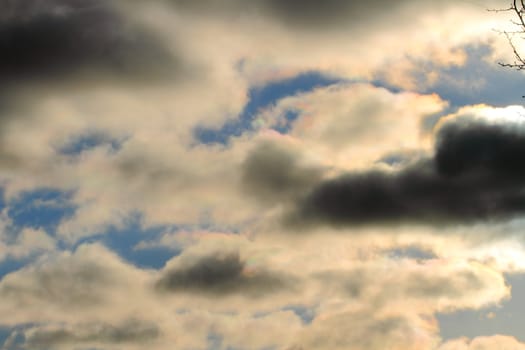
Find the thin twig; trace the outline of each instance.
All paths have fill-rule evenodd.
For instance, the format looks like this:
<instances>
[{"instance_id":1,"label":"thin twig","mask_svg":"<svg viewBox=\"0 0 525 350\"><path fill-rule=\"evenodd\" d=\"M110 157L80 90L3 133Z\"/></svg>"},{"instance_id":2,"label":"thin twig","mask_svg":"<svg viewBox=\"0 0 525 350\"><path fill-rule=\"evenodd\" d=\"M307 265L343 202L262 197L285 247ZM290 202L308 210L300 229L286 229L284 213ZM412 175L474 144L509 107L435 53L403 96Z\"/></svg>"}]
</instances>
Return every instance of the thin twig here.
<instances>
[{"instance_id":1,"label":"thin twig","mask_svg":"<svg viewBox=\"0 0 525 350\"><path fill-rule=\"evenodd\" d=\"M513 40L515 36L521 34L525 34L525 0L513 0L509 8L499 9L492 9L488 11L495 12L514 12L516 16L516 20L511 20L512 24L520 28L520 30L512 31L496 31L500 34L504 34L511 48L514 55L515 60L511 63L505 62L498 62L499 65L503 67L510 68L518 70L525 70L525 60L518 50ZM524 36L519 39L524 40Z\"/></svg>"}]
</instances>

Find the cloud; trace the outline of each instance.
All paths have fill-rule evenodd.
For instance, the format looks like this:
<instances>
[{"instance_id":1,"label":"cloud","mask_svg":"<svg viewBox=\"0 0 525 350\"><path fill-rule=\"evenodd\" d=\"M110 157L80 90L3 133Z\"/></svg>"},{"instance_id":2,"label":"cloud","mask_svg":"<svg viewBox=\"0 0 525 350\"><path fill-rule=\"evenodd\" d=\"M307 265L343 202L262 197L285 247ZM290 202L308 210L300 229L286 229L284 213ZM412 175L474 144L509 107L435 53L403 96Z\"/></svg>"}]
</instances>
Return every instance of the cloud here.
<instances>
[{"instance_id":1,"label":"cloud","mask_svg":"<svg viewBox=\"0 0 525 350\"><path fill-rule=\"evenodd\" d=\"M408 61L407 70L399 71L400 60L415 56L439 61L435 65L463 64L461 50L450 52L470 35L479 40L491 21L483 21L473 30L470 23L490 14L479 15L447 6L447 11L410 10L415 1L385 2L325 1L175 1L176 7L167 8L158 1L32 0L0 1L0 49L12 48L5 58L0 57L0 73L6 72L7 88L29 87L18 96L30 106L2 114L0 149L2 182L6 187L6 206L20 190L44 186L72 190L76 214L62 221L56 233L27 230L3 250L23 256L36 250L47 255L0 279L0 326L12 326L25 334L28 346L64 349L97 348L205 349L213 342L217 347L250 349L283 348L295 342L304 348L433 349L439 337L433 313L497 304L510 294L501 272L471 261L500 257L508 248L476 258L456 246L459 235L434 237L433 229L363 228L364 235L344 235L324 226L317 235L272 235L274 210L297 205L295 213L304 225L327 223L340 227L382 221L460 222L465 214L469 222L485 217L506 217L507 195L521 186L516 168L497 161L508 153L523 158L506 139L521 139L518 123L507 120L509 127L479 119L475 110L462 123L456 114L439 125L434 155L426 144L428 130L420 130L427 115L443 111L446 104L439 96L391 90L367 84L345 83L280 100L259 115L276 121L290 111L298 113L285 136L262 128L233 138L227 146L196 145L192 134L197 125L216 126L238 116L252 89L265 82L313 69L353 81L371 80L374 70L385 67L403 81L416 59ZM127 229L174 228L157 243L174 246L179 254L160 271L140 269L99 245L82 245L70 253L56 251L78 245L80 236L95 242L110 227L119 229L124 240ZM102 144L68 155L63 155L71 141L98 132L110 140L124 140L117 150ZM392 257L380 249L394 250L411 239L435 254L428 258ZM179 84L179 58L203 67L202 72ZM478 154L467 147L473 141L492 144ZM126 226L130 212L141 216L140 228ZM149 84L148 77L165 76L168 84ZM316 317L301 323L300 309ZM278 227L278 232L295 231L296 227ZM210 243L214 249L193 249ZM97 89L83 87L95 80ZM4 39L10 35L18 46ZM487 231L484 225L471 230Z\"/></svg>"},{"instance_id":2,"label":"cloud","mask_svg":"<svg viewBox=\"0 0 525 350\"><path fill-rule=\"evenodd\" d=\"M314 349L333 349L378 350L387 348L392 350L411 349L417 350L422 349L431 349L437 342L437 338L434 333L437 327L431 320L424 317L412 317L408 315L378 315L364 310L357 312L344 312L326 317L322 320L314 321L311 327L306 328L299 336L291 350Z\"/></svg>"},{"instance_id":3,"label":"cloud","mask_svg":"<svg viewBox=\"0 0 525 350\"><path fill-rule=\"evenodd\" d=\"M28 20L48 16L63 21L108 13L120 19L111 25L125 24L123 30L140 43L140 35L134 36L131 32L144 30L155 37L153 42L179 52L193 63L204 67L201 75L184 84L144 84L137 89L101 87L97 94L90 89L64 89L54 94L33 89L19 103L31 106L36 99L41 103L33 109L2 115L10 121L2 125L0 160L4 168L8 168L8 193L43 185L76 190L75 203L79 206L76 215L59 227L60 236L76 238L106 231L111 224L119 225L130 211L142 212L148 224L195 224L206 214L221 224L236 225L253 219L260 211L254 210L246 195L236 193L235 182L240 174L236 163L246 155L236 146L226 150L189 148L188 134L197 125L216 125L237 115L251 86L251 74L264 77L266 72L276 72L273 77L278 79L283 71L293 74L304 69L317 69L343 77L353 76L349 73L362 66L373 67L379 58L383 68L384 48L374 35L349 38L349 33L344 30L327 39L323 36L293 35L271 20L253 21L242 16L237 20L205 19L162 6L155 2L115 2L80 11L77 2L68 2L62 18L47 8L66 2L58 0L39 4L45 9L22 12ZM366 97L366 93L345 97L343 93L330 91L325 95L339 95L333 99L327 98L317 105L313 119L302 114L297 121L303 127L310 121L321 124L319 133L302 128L292 131L297 139L312 132L314 141L304 144L307 153L318 150L311 145L316 142L327 150L319 158L354 164L362 161L352 157L351 148L367 149L366 161L397 139L397 143L412 147L418 143L418 135L403 127L417 125L419 121L407 112L413 107L396 109L403 117L403 121L391 114L391 132L374 133L375 125L382 125L383 106L389 104L389 97L368 100L350 116L343 106ZM117 154L109 155L102 149L85 152L72 163L53 153L74 136L90 130L98 130L116 138L126 137L126 143ZM374 124L360 134L357 113L368 108L374 116ZM81 61L78 66L98 72L114 69L103 61L93 65ZM69 76L75 70L67 62L52 79ZM389 32L392 37L405 38L402 27ZM332 115L324 106L342 106L340 113ZM408 94L393 94L400 108ZM406 135L401 143L395 134L398 126ZM227 45L221 41L204 39L211 37L228 38ZM104 74L111 86L115 73ZM268 191L270 199L264 201L275 201L276 191ZM351 146L346 133L351 131L355 141ZM252 135L244 135L245 146L253 140ZM150 50L141 49L139 53L149 55ZM433 110L443 101L433 101ZM414 43L411 36L402 43ZM392 56L405 51L391 50ZM396 46L399 42L389 40L391 46ZM265 7L282 6L268 3ZM339 152L343 147L351 153ZM417 52L429 53L418 47ZM212 2L221 6L227 2ZM232 206L222 206L227 200Z\"/></svg>"},{"instance_id":4,"label":"cloud","mask_svg":"<svg viewBox=\"0 0 525 350\"><path fill-rule=\"evenodd\" d=\"M26 348L31 349L44 348L54 348L66 345L78 347L80 345L85 346L108 345L128 343L137 344L144 344L156 339L160 336L160 331L156 325L152 323L132 319L121 324L115 325L104 323L82 323L73 325L53 325L32 327L24 331L25 343Z\"/></svg>"},{"instance_id":5,"label":"cloud","mask_svg":"<svg viewBox=\"0 0 525 350\"><path fill-rule=\"evenodd\" d=\"M268 15L278 19L283 23L305 29L333 28L337 26L342 27L349 27L357 29L367 28L374 25L382 27L385 23L391 23L393 17L398 19L403 17L408 6L417 4L417 2L408 0L398 1L394 3L383 0L375 0L364 2L360 2L340 0L331 0L325 1L309 0L305 1L295 0L280 1L278 0L259 0L260 7L268 13Z\"/></svg>"},{"instance_id":6,"label":"cloud","mask_svg":"<svg viewBox=\"0 0 525 350\"><path fill-rule=\"evenodd\" d=\"M292 123L289 135L293 137L299 148L304 150L304 154L315 155L325 166L351 170L369 167L387 154L396 153L416 153L427 148L427 133L421 128L425 121L431 115L442 113L448 103L436 95L423 95L405 91L396 92L372 84L347 82L324 88L320 88L308 93L301 94L283 99L273 108L269 108L261 113L261 119L278 120L290 112L298 113L297 119ZM405 136L400 138L400 133Z\"/></svg>"},{"instance_id":7,"label":"cloud","mask_svg":"<svg viewBox=\"0 0 525 350\"><path fill-rule=\"evenodd\" d=\"M298 209L290 218L290 222L300 224L323 222L338 226L377 223L419 222L436 224L499 220L511 218L525 211L525 197L522 193L524 168L519 161L525 154L525 135L520 115L513 119L503 116L516 115L517 108L510 107L505 109L474 109L462 112L456 116L445 119L436 130L435 155L416 160L402 168L389 171L374 169L349 173L318 183L298 205ZM469 115L470 112L493 115L484 117Z\"/></svg>"},{"instance_id":8,"label":"cloud","mask_svg":"<svg viewBox=\"0 0 525 350\"><path fill-rule=\"evenodd\" d=\"M431 259L425 262L418 262L414 260L382 261L375 257L366 262L362 260L353 262L352 268L321 272L314 274L320 281L323 296L315 310L316 316L313 321L297 334L292 349L415 349L437 349L440 343L438 323L434 317L436 312L447 312L457 309L469 308L476 309L499 302L504 298L509 296L509 288L505 285L503 276L498 272L476 263L466 264L463 260L453 261L442 259ZM341 258L340 265L349 260Z\"/></svg>"},{"instance_id":9,"label":"cloud","mask_svg":"<svg viewBox=\"0 0 525 350\"><path fill-rule=\"evenodd\" d=\"M214 1L161 0L160 3L174 5L165 7L165 11L177 13L177 21L189 23L182 29L194 35L228 36L228 51L218 42L191 41L192 50L197 47L202 54L199 58L208 57L216 65L224 59L240 59L243 75L258 82L303 71L313 70L333 73L340 77L374 79L378 70L389 70L388 82L417 89L410 74L421 71L419 62L411 61L406 58L437 61L445 66L456 64L461 65L464 57L460 48L468 41L484 40L500 20L485 11L495 0L481 0L486 4L445 1L439 2L406 0L389 3L379 0L363 2L333 0L325 1L295 1L257 0L248 2L236 0ZM436 12L441 14L439 21L435 19Z\"/></svg>"},{"instance_id":10,"label":"cloud","mask_svg":"<svg viewBox=\"0 0 525 350\"><path fill-rule=\"evenodd\" d=\"M269 141L263 141L254 148L247 156L242 166L242 183L247 193L254 194L259 199L270 202L285 198L293 198L321 179L322 172L322 168L306 164L300 159L300 155L295 153L290 149Z\"/></svg>"},{"instance_id":11,"label":"cloud","mask_svg":"<svg viewBox=\"0 0 525 350\"><path fill-rule=\"evenodd\" d=\"M200 293L215 295L238 293L254 296L265 296L271 293L288 287L289 281L283 276L265 271L249 271L245 262L241 261L239 254L231 253L222 254L218 253L217 254L200 257L197 260L175 268L168 268L156 285L161 290L173 292Z\"/></svg>"},{"instance_id":12,"label":"cloud","mask_svg":"<svg viewBox=\"0 0 525 350\"><path fill-rule=\"evenodd\" d=\"M525 344L516 340L513 336L499 335L494 335L492 336L482 336L471 339L464 338L458 339L450 340L441 345L437 350L481 350L502 349L525 350Z\"/></svg>"},{"instance_id":13,"label":"cloud","mask_svg":"<svg viewBox=\"0 0 525 350\"><path fill-rule=\"evenodd\" d=\"M7 258L21 259L26 258L32 255L37 255L46 252L54 251L56 248L56 241L48 235L45 231L40 229L36 230L31 228L25 228L18 232L15 242L10 241L5 233L0 234L0 260Z\"/></svg>"},{"instance_id":14,"label":"cloud","mask_svg":"<svg viewBox=\"0 0 525 350\"><path fill-rule=\"evenodd\" d=\"M358 28L364 26L378 26L406 14L407 7L419 4L418 2L409 0L398 1L394 3L382 0L374 0L363 3L359 2L340 0L329 0L325 1L309 0L304 1L298 0L257 0L247 3L241 0L228 0L219 2L211 1L204 1L197 3L186 0L167 0L181 9L217 16L219 14L227 16L250 15L254 17L261 16L276 20L282 25L308 30L330 29L336 27L345 27ZM425 2L426 7L433 5L429 2Z\"/></svg>"},{"instance_id":15,"label":"cloud","mask_svg":"<svg viewBox=\"0 0 525 350\"><path fill-rule=\"evenodd\" d=\"M82 77L86 80L108 79L108 75L119 79L144 78L154 75L160 77L168 72L167 66L174 68L174 58L156 35L125 17L118 9L115 2L105 2L97 0L81 1L54 0L50 1L26 0L16 1L2 0L0 4L3 10L0 16L0 74L3 80L3 89L23 85L28 82L49 81L60 81Z\"/></svg>"},{"instance_id":16,"label":"cloud","mask_svg":"<svg viewBox=\"0 0 525 350\"><path fill-rule=\"evenodd\" d=\"M14 327L13 340L23 334L28 349L45 346L62 350L82 347L138 349L147 344L159 349L184 348L206 348L206 342L212 337L227 347L252 349L299 344L306 348L348 348L353 344L378 349L387 344L424 349L437 338L437 327L432 315L436 312L493 305L508 296L509 291L502 274L478 263L438 258L424 260L363 257L364 245L351 238L327 239L323 236L308 242L310 246L296 245L293 250L276 242L242 239L236 235L219 235L204 233L190 244L161 271L144 270L125 263L114 254L98 244L82 245L73 253L57 253L6 276L0 282L0 325ZM301 322L300 316L293 311L294 306L305 308L315 316L311 322ZM327 347L313 346L325 340ZM345 332L353 336L343 339Z\"/></svg>"},{"instance_id":17,"label":"cloud","mask_svg":"<svg viewBox=\"0 0 525 350\"><path fill-rule=\"evenodd\" d=\"M0 294L6 299L35 300L62 305L72 308L81 307L91 304L98 304L103 301L99 289L104 284L113 282L109 273L100 265L93 262L77 262L73 260L69 264L45 265L41 268L25 271L20 274L13 275L5 277L0 288ZM64 259L65 262L72 259ZM24 274L27 279L23 279Z\"/></svg>"},{"instance_id":18,"label":"cloud","mask_svg":"<svg viewBox=\"0 0 525 350\"><path fill-rule=\"evenodd\" d=\"M499 302L509 296L509 289L500 273L487 267L477 263L464 264L459 261L446 262L440 259L432 259L427 262L402 261L389 263L388 269L393 272L391 277L380 277L381 272L385 267L372 262L366 263L356 263L351 268L313 272L312 277L320 283L319 288L324 288L333 292L337 291L339 296L349 298L356 305L366 306L373 312L397 312L402 315L408 313L403 309L405 301L409 299L414 312L448 312L459 309L478 308Z\"/></svg>"},{"instance_id":19,"label":"cloud","mask_svg":"<svg viewBox=\"0 0 525 350\"><path fill-rule=\"evenodd\" d=\"M473 174L477 176L494 177L493 182L503 186L514 179L520 182L519 178L525 173L525 165L518 161L525 156L525 116L517 114L515 120L480 120L467 116L463 116L455 119L445 120L441 125L437 136L435 161L438 173L451 178L459 176ZM502 113L514 114L513 109L509 108Z\"/></svg>"},{"instance_id":20,"label":"cloud","mask_svg":"<svg viewBox=\"0 0 525 350\"><path fill-rule=\"evenodd\" d=\"M5 324L73 321L78 322L79 318L85 321L96 320L98 315L109 307L113 310L112 314L105 318L108 322L128 317L130 308L121 303L128 304L119 296L126 290L133 290L132 294L139 300L144 293L145 286L149 281L148 273L129 266L113 253L102 246L97 244L80 246L74 253L61 252L54 252L40 258L37 262L5 276L0 281L0 296L4 300L0 305L3 314L12 316L0 318L0 324Z\"/></svg>"}]
</instances>

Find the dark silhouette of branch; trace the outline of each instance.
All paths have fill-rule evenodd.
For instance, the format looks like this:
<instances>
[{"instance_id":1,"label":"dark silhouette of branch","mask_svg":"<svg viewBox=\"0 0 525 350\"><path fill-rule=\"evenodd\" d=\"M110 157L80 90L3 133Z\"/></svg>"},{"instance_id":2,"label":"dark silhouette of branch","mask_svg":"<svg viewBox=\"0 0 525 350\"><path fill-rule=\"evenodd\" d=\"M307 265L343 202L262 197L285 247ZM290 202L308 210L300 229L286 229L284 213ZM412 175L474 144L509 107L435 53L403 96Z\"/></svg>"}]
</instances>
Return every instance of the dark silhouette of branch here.
<instances>
[{"instance_id":1,"label":"dark silhouette of branch","mask_svg":"<svg viewBox=\"0 0 525 350\"><path fill-rule=\"evenodd\" d=\"M510 68L518 70L525 70L525 59L522 55L518 50L516 46L514 41L515 35L520 34L525 34L525 0L513 0L509 8L502 9L488 10L494 12L513 12L516 16L516 20L510 21L515 25L520 28L520 30L512 31L501 31L499 32L505 36L513 52L515 60L511 63L507 62L498 62L499 65L503 67ZM525 39L522 36L521 39Z\"/></svg>"}]
</instances>

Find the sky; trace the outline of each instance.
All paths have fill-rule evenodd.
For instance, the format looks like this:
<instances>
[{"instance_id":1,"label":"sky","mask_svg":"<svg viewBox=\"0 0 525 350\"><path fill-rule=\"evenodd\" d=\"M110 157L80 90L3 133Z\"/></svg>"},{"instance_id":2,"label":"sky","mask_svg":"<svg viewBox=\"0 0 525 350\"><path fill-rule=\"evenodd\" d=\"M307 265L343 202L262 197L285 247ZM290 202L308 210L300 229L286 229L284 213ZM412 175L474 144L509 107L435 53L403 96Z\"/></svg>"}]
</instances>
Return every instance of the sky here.
<instances>
[{"instance_id":1,"label":"sky","mask_svg":"<svg viewBox=\"0 0 525 350\"><path fill-rule=\"evenodd\" d=\"M513 51L502 31L515 31L513 12L487 10L508 8L509 3L493 0L374 0L362 1L340 0L0 0L0 350L399 350L525 350L525 164L525 74L497 63L513 63ZM516 50L525 50L525 42L515 39Z\"/></svg>"}]
</instances>

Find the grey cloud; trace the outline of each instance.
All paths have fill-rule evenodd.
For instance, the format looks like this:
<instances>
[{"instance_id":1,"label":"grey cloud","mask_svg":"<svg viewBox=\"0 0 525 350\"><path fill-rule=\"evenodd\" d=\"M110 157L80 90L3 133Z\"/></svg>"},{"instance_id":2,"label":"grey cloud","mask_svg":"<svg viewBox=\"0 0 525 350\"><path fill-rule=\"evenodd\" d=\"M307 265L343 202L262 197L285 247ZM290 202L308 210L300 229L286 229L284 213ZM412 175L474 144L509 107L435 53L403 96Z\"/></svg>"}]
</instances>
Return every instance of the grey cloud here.
<instances>
[{"instance_id":1,"label":"grey cloud","mask_svg":"<svg viewBox=\"0 0 525 350\"><path fill-rule=\"evenodd\" d=\"M294 346L287 348L291 350L308 349L337 349L376 350L389 348L396 349L409 348L421 334L414 331L414 321L400 315L379 316L370 310L364 310L355 312L345 312L328 316L321 320L317 320L301 334L300 340L296 341Z\"/></svg>"},{"instance_id":2,"label":"grey cloud","mask_svg":"<svg viewBox=\"0 0 525 350\"><path fill-rule=\"evenodd\" d=\"M63 305L72 308L76 308L103 303L103 298L100 291L101 287L110 283L112 279L108 271L105 271L100 265L92 263L72 264L63 264L22 271L12 276L8 276L1 281L0 286L0 297L5 300L11 300L23 304L30 303L35 300L55 304Z\"/></svg>"},{"instance_id":3,"label":"grey cloud","mask_svg":"<svg viewBox=\"0 0 525 350\"><path fill-rule=\"evenodd\" d=\"M244 162L242 168L242 183L244 188L247 193L255 195L256 198L265 202L273 202L287 198L293 198L303 193L308 188L320 180L322 173L321 169L301 164L297 155L290 151L269 142L263 142L256 147L248 156Z\"/></svg>"},{"instance_id":4,"label":"grey cloud","mask_svg":"<svg viewBox=\"0 0 525 350\"><path fill-rule=\"evenodd\" d=\"M289 224L304 225L323 223L339 226L366 224L412 222L438 224L501 220L507 219L525 212L524 176L525 168L521 160L525 157L525 132L519 124L513 123L509 125L491 123L473 118L466 117L446 122L439 130L436 137L435 155L414 162L399 170L390 172L375 170L351 173L319 183L310 190L304 199L297 201L296 209L287 219Z\"/></svg>"},{"instance_id":5,"label":"grey cloud","mask_svg":"<svg viewBox=\"0 0 525 350\"><path fill-rule=\"evenodd\" d=\"M405 6L410 5L421 5L421 1L404 0L395 2L382 0L361 1L345 0L256 0L252 1L234 0L215 1L211 0L198 1L184 0L166 0L170 3L175 5L178 9L216 16L220 15L237 18L241 15L246 16L262 16L278 22L283 25L294 28L310 30L327 29L344 26L352 28L378 26L401 20L398 16L404 12ZM433 2L424 2L424 5L437 6L443 5Z\"/></svg>"},{"instance_id":6,"label":"grey cloud","mask_svg":"<svg viewBox=\"0 0 525 350\"><path fill-rule=\"evenodd\" d=\"M187 173L183 168L178 169L173 167L170 165L162 164L156 159L150 156L142 154L126 154L117 159L116 166L120 175L128 181L132 181L143 177L149 179L150 184L156 184L166 182L170 182L172 183L179 182L174 180L188 179Z\"/></svg>"},{"instance_id":7,"label":"grey cloud","mask_svg":"<svg viewBox=\"0 0 525 350\"><path fill-rule=\"evenodd\" d=\"M130 78L137 77L144 78L154 75L161 77L171 70L166 66L174 67L174 58L153 33L126 18L117 9L115 2L94 0L83 1L75 0L53 0L49 1L29 0L0 0L2 11L0 15L0 70L4 87L23 86L26 82L45 81L60 81L81 76L87 79Z\"/></svg>"},{"instance_id":8,"label":"grey cloud","mask_svg":"<svg viewBox=\"0 0 525 350\"><path fill-rule=\"evenodd\" d=\"M371 281L372 274L368 271L364 269L356 269L354 270L345 272L337 271L325 271L316 273L313 277L320 282L327 289L335 285L337 289L341 290L345 295L355 299L362 297L367 287Z\"/></svg>"},{"instance_id":9,"label":"grey cloud","mask_svg":"<svg viewBox=\"0 0 525 350\"><path fill-rule=\"evenodd\" d=\"M173 292L192 292L221 295L226 294L242 293L246 295L254 296L258 296L281 290L289 287L290 279L279 274L266 271L248 271L245 262L241 260L239 255L234 253L220 254L218 253L202 257L188 264L167 270L156 285L159 290Z\"/></svg>"},{"instance_id":10,"label":"grey cloud","mask_svg":"<svg viewBox=\"0 0 525 350\"><path fill-rule=\"evenodd\" d=\"M362 1L334 0L321 1L317 0L308 0L304 1L298 0L260 0L261 6L274 16L286 23L308 27L327 26L344 23L354 25L358 23L362 24L371 21L371 19L378 20L383 19L388 12L383 10L388 7L390 11L394 10L405 1L397 1L394 3L382 0Z\"/></svg>"},{"instance_id":11,"label":"grey cloud","mask_svg":"<svg viewBox=\"0 0 525 350\"><path fill-rule=\"evenodd\" d=\"M104 86L134 87L148 83L164 83L174 80L183 79L194 71L176 48L171 48L150 28L133 19L118 0L0 0L0 165L12 169L23 168L28 166L44 170L50 165L27 160L19 149L12 146L12 126L32 128L36 123L45 123L41 118L42 114L35 105L49 97L62 96L65 89L69 92Z\"/></svg>"},{"instance_id":12,"label":"grey cloud","mask_svg":"<svg viewBox=\"0 0 525 350\"><path fill-rule=\"evenodd\" d=\"M428 299L443 297L457 298L483 289L488 287L480 276L471 271L461 271L451 276L429 276L422 273L412 274L403 285L407 294L414 297L430 298Z\"/></svg>"},{"instance_id":13,"label":"grey cloud","mask_svg":"<svg viewBox=\"0 0 525 350\"><path fill-rule=\"evenodd\" d=\"M377 275L378 271L373 268L359 268L348 272L336 271L328 271L317 273L314 277L327 289L334 287L352 299L371 298L376 308L386 307L395 299L400 298L423 299L432 300L436 298L445 298L458 299L491 287L488 283L493 283L493 280L489 280L480 271L463 269L446 273L418 271L404 273L400 271L390 277L378 282ZM383 287L377 289L378 283Z\"/></svg>"},{"instance_id":14,"label":"grey cloud","mask_svg":"<svg viewBox=\"0 0 525 350\"><path fill-rule=\"evenodd\" d=\"M23 310L32 310L39 305L46 305L51 308L55 308L73 311L107 305L110 300L110 291L120 288L126 288L136 277L141 272L127 265L114 254L101 245L97 244L86 244L78 247L74 253L65 253L44 257L40 260L19 270L6 275L0 281L0 299L5 301L1 306L15 305Z\"/></svg>"},{"instance_id":15,"label":"grey cloud","mask_svg":"<svg viewBox=\"0 0 525 350\"><path fill-rule=\"evenodd\" d=\"M419 315L424 314L429 315L439 312L449 312L460 309L475 309L492 304L498 303L510 295L510 288L506 285L504 276L477 264L461 265L444 261L437 261L428 265L416 263L393 265L389 269L388 275L384 275L384 264L375 264L354 269L348 271L332 270L319 273L314 276L323 290L334 291L355 305L366 305L367 311L364 315L350 314L347 322L341 321L337 327L340 333L343 324L356 331L350 333L355 334L358 329L368 335L372 332L387 327L384 331L388 333L388 325L394 325L390 322L383 323L381 315L389 314L393 310L398 310L397 316ZM356 340L340 344L342 349L348 348L348 344L357 344L362 338L358 336ZM386 346L373 347L371 343L363 342L362 349L370 349L375 348L382 349ZM406 305L408 299L413 307L411 311L396 306ZM375 339L388 339L392 334L386 337L381 332L371 338ZM313 324L322 325L324 320L315 319ZM362 326L360 322L366 322L367 326ZM358 325L351 324L357 319ZM413 319L408 324L414 326ZM336 335L332 334L327 341Z\"/></svg>"},{"instance_id":16,"label":"grey cloud","mask_svg":"<svg viewBox=\"0 0 525 350\"><path fill-rule=\"evenodd\" d=\"M298 0L259 0L248 2L240 0L228 0L220 2L214 1L205 1L197 4L193 1L183 0L174 0L171 2L181 8L189 10L210 11L217 13L222 12L232 14L246 13L259 14L276 17L280 20L291 24L312 25L323 24L327 25L343 18L350 12L354 12L360 8L359 2L340 0L330 0L324 1L308 0L304 1Z\"/></svg>"},{"instance_id":17,"label":"grey cloud","mask_svg":"<svg viewBox=\"0 0 525 350\"><path fill-rule=\"evenodd\" d=\"M31 328L25 331L25 347L31 349L52 348L57 346L70 344L76 346L94 344L113 344L132 343L134 344L151 342L159 337L160 331L156 324L148 322L136 320L129 320L121 324L115 325L107 323L92 323L72 325L46 326L39 326Z\"/></svg>"}]
</instances>

